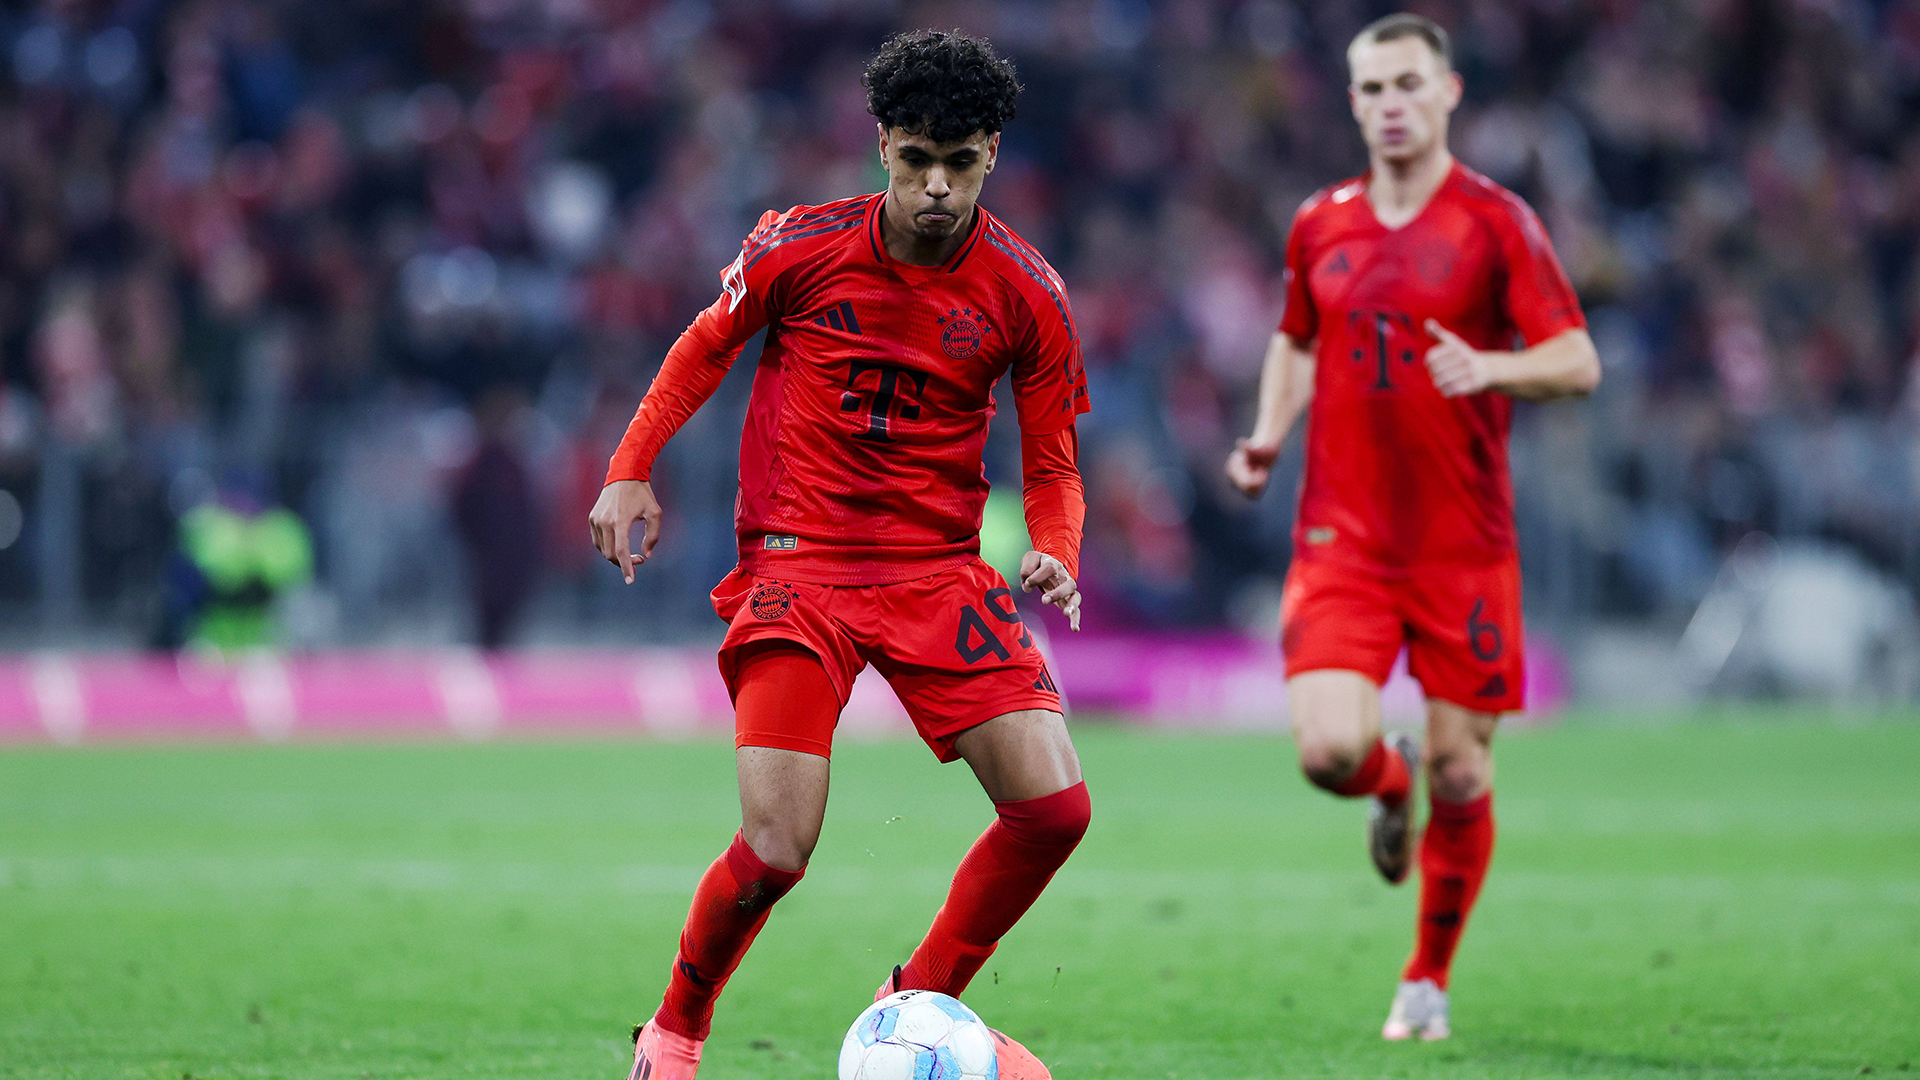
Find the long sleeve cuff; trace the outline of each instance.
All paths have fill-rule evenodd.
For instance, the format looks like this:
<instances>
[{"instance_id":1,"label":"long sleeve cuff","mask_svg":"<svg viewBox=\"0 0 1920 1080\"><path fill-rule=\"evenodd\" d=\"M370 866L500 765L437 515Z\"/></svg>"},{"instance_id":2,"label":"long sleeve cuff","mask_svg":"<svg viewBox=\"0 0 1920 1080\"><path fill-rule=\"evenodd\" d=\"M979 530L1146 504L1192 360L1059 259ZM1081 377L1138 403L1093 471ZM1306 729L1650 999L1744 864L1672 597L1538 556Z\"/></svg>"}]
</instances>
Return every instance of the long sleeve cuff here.
<instances>
[{"instance_id":1,"label":"long sleeve cuff","mask_svg":"<svg viewBox=\"0 0 1920 1080\"><path fill-rule=\"evenodd\" d=\"M1028 533L1035 549L1058 559L1077 580L1085 514L1084 487L1077 465L1077 433L1071 425L1059 431L1042 435L1022 434L1023 504Z\"/></svg>"}]
</instances>

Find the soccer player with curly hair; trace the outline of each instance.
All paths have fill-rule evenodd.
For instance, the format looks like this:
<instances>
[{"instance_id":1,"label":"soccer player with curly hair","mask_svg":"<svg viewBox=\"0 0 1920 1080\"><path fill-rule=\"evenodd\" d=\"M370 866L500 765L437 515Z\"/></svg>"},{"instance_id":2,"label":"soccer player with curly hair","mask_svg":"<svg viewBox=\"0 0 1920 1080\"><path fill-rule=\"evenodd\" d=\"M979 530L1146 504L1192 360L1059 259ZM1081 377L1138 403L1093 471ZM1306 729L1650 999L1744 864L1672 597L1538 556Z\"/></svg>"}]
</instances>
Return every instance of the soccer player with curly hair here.
<instances>
[{"instance_id":1,"label":"soccer player with curly hair","mask_svg":"<svg viewBox=\"0 0 1920 1080\"><path fill-rule=\"evenodd\" d=\"M880 987L959 994L1080 842L1091 807L1055 687L1003 579L977 556L987 486L982 461L996 381L1009 373L1021 431L1025 514L1033 548L1023 557L1019 582L1078 625L1077 567L1084 511L1074 421L1088 406L1080 345L1062 281L1035 249L977 203L1021 88L1011 66L984 41L956 33L913 31L889 39L864 74L888 190L763 216L721 278L722 292L673 345L614 456L590 522L594 545L629 581L655 548L663 515L647 480L660 447L715 390L751 336L766 328L743 435L736 523L740 563L711 593L716 612L730 624L718 661L734 701L742 830L698 883L661 1008L637 1032L633 1080L693 1080L716 1000L778 900L799 882L819 836L827 798L832 734L857 674L870 663L887 679L938 760L965 759L996 808L997 818L966 854L924 940ZM1024 1048L1001 1035L997 1041L1003 1080L1035 1080L1049 1074ZM644 526L637 554L629 542L635 523Z\"/></svg>"},{"instance_id":2,"label":"soccer player with curly hair","mask_svg":"<svg viewBox=\"0 0 1920 1080\"><path fill-rule=\"evenodd\" d=\"M1289 706L1302 769L1311 782L1339 796L1370 798L1369 843L1375 867L1393 884L1406 879L1416 850L1412 790L1421 755L1408 735L1382 740L1379 690L1403 646L1427 700L1426 771L1431 812L1417 851L1422 878L1416 943L1382 1031L1388 1040L1449 1035L1448 973L1457 943L1489 865L1493 843L1491 743L1500 715L1523 705L1524 671L1519 572L1506 442L1515 399L1539 401L1587 394L1599 383L1600 365L1580 307L1537 216L1520 198L1455 161L1447 147L1448 122L1463 93L1445 30L1424 17L1400 13L1366 26L1348 47L1350 105L1369 153L1370 172L1315 193L1297 212L1286 243L1286 309L1266 355L1254 429L1226 462L1229 479L1250 498L1262 493L1286 435L1303 412L1310 417L1290 567L1281 610Z\"/></svg>"}]
</instances>

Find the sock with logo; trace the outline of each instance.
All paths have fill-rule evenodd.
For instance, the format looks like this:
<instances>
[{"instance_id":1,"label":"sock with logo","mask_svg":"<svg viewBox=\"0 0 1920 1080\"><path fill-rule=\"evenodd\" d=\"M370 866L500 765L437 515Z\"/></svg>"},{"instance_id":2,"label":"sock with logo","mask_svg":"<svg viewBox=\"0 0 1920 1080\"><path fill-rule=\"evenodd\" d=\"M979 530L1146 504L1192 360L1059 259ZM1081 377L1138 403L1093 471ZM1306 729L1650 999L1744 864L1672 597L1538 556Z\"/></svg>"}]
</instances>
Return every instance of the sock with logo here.
<instances>
[{"instance_id":1,"label":"sock with logo","mask_svg":"<svg viewBox=\"0 0 1920 1080\"><path fill-rule=\"evenodd\" d=\"M963 858L946 899L926 936L902 970L898 989L926 989L958 997L995 949L1001 936L1029 909L1084 835L1090 819L1090 800L1084 782L1037 799L995 803L997 817Z\"/></svg>"},{"instance_id":2,"label":"sock with logo","mask_svg":"<svg viewBox=\"0 0 1920 1080\"><path fill-rule=\"evenodd\" d=\"M800 880L805 871L783 871L765 864L738 833L728 850L708 868L697 887L674 962L670 982L656 1020L667 1031L702 1041L709 1033L715 1001L767 919L774 904Z\"/></svg>"},{"instance_id":3,"label":"sock with logo","mask_svg":"<svg viewBox=\"0 0 1920 1080\"><path fill-rule=\"evenodd\" d=\"M1463 804L1430 799L1431 815L1420 847L1421 889L1416 944L1402 976L1407 982L1430 978L1443 990L1447 987L1450 966L1463 929L1489 867L1495 834L1491 791Z\"/></svg>"}]
</instances>

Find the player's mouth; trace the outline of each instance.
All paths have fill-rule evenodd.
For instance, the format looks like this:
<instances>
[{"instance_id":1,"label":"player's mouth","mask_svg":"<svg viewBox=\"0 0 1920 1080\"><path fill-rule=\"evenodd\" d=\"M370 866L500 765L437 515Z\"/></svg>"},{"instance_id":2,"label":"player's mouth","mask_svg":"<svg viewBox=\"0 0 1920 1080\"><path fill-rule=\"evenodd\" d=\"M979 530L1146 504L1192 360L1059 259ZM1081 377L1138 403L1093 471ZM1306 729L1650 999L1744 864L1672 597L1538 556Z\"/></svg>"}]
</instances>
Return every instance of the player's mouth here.
<instances>
[{"instance_id":1,"label":"player's mouth","mask_svg":"<svg viewBox=\"0 0 1920 1080\"><path fill-rule=\"evenodd\" d=\"M1408 129L1403 126L1394 125L1382 128L1381 137L1383 142L1389 144L1399 144L1408 140Z\"/></svg>"}]
</instances>

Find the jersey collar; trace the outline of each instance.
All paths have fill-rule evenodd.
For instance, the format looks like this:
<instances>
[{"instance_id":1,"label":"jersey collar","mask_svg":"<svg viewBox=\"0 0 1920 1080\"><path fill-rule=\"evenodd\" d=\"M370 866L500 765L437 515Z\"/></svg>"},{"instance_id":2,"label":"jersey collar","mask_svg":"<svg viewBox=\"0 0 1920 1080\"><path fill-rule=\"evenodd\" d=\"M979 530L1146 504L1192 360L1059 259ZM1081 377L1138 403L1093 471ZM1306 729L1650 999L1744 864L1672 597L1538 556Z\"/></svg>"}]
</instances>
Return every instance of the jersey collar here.
<instances>
[{"instance_id":1,"label":"jersey collar","mask_svg":"<svg viewBox=\"0 0 1920 1080\"><path fill-rule=\"evenodd\" d=\"M906 276L956 273L965 262L987 229L985 221L988 212L976 202L975 211L966 238L942 264L930 267L904 263L894 258L886 251L881 230L881 216L884 212L887 194L884 190L873 197L867 213L866 230L871 255L878 264Z\"/></svg>"},{"instance_id":2,"label":"jersey collar","mask_svg":"<svg viewBox=\"0 0 1920 1080\"><path fill-rule=\"evenodd\" d=\"M1389 233L1402 232L1424 218L1428 212L1461 178L1464 166L1456 156L1451 163L1446 174L1414 216L1396 228L1389 229L1381 222L1368 194L1372 177L1371 168L1360 177L1355 197L1370 220L1380 229Z\"/></svg>"}]
</instances>

